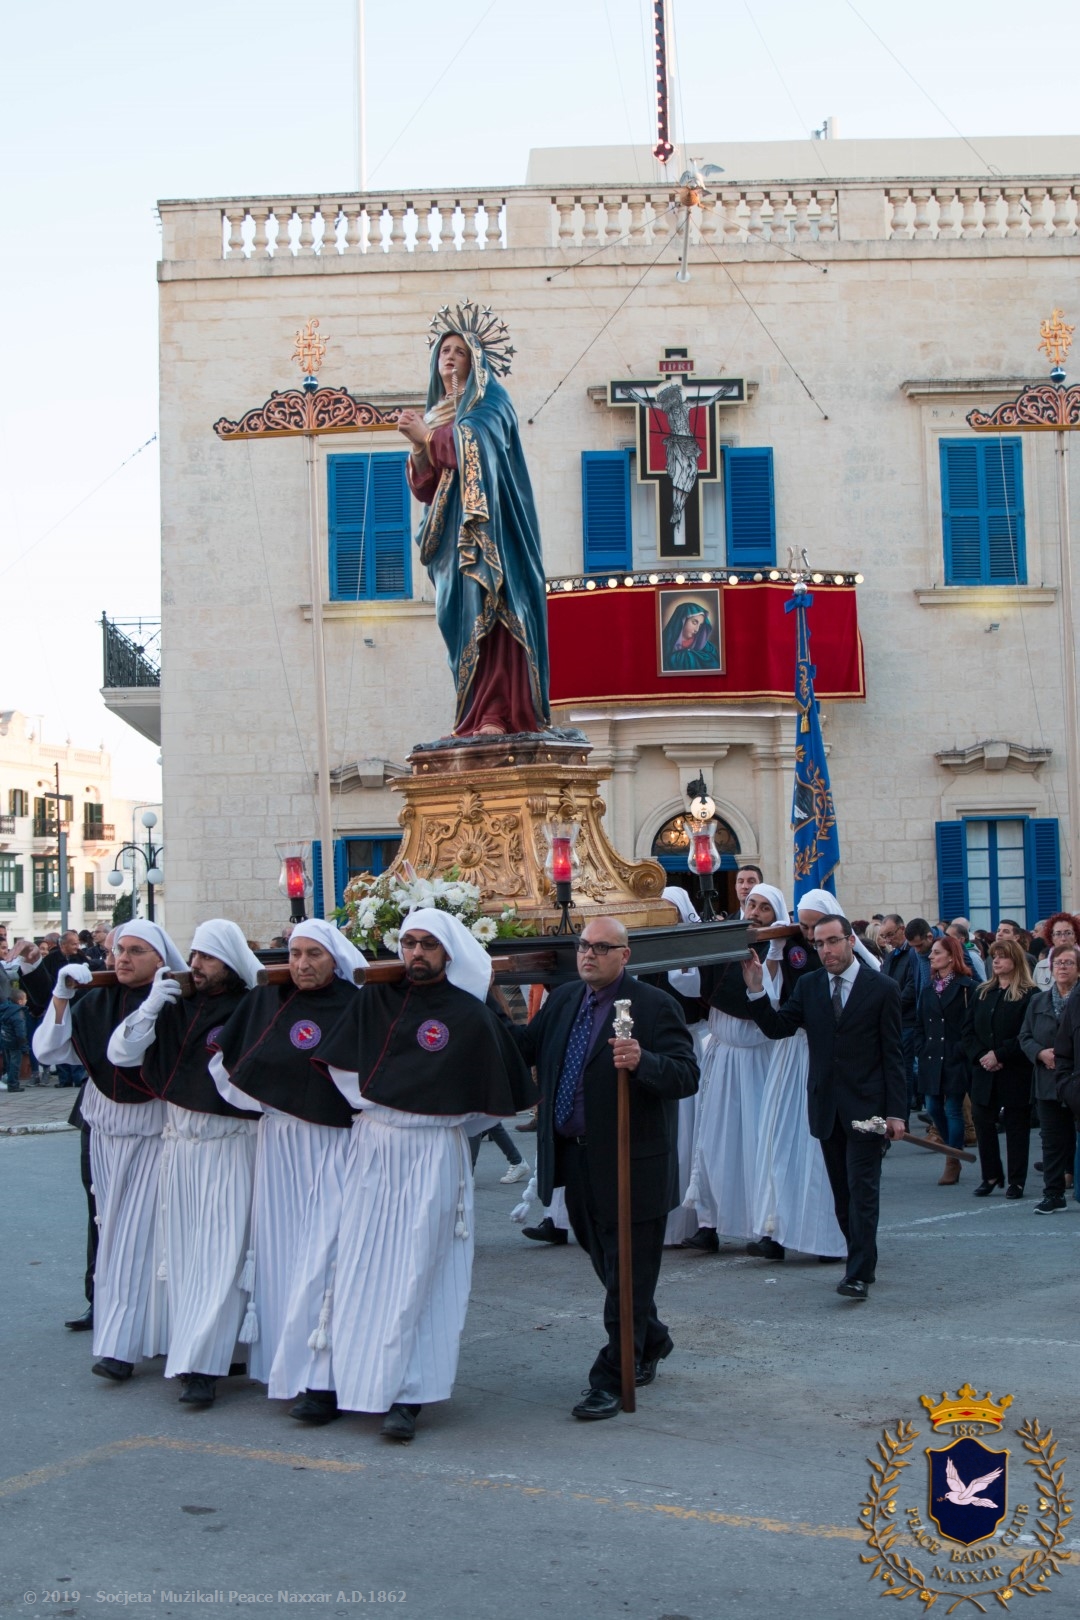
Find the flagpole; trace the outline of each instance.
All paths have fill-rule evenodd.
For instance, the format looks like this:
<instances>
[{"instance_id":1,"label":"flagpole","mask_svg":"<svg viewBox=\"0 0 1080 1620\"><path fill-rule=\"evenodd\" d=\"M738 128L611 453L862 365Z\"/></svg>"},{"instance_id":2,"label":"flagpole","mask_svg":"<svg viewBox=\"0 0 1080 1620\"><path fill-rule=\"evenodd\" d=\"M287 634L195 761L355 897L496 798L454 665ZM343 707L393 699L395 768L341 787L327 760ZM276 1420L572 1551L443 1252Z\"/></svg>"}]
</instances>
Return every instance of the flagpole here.
<instances>
[{"instance_id":1,"label":"flagpole","mask_svg":"<svg viewBox=\"0 0 1080 1620\"><path fill-rule=\"evenodd\" d=\"M367 186L366 92L366 51L365 0L357 0L357 57L356 62L358 187L360 193L366 192Z\"/></svg>"}]
</instances>

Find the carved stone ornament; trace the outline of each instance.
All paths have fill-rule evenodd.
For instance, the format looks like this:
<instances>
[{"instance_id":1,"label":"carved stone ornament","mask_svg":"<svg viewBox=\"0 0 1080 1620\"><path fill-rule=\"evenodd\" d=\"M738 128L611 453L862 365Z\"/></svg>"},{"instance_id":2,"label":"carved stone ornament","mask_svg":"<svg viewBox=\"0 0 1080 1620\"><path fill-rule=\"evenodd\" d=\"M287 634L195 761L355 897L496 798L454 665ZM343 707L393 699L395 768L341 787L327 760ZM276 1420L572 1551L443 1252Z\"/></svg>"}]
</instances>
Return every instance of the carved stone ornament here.
<instances>
[{"instance_id":1,"label":"carved stone ornament","mask_svg":"<svg viewBox=\"0 0 1080 1620\"><path fill-rule=\"evenodd\" d=\"M598 784L608 773L588 765L588 741L545 741L526 748L521 738L484 738L485 749L417 749L408 757L413 774L388 784L406 799L400 817L402 844L391 870L410 864L417 872L445 874L451 867L483 890L483 911L495 915L512 904L523 919L536 922L541 933L553 931L560 918L553 887L543 870L547 848L542 829L544 821L573 821L579 826L575 850L581 865L572 892L572 910L583 919L596 914L618 915L628 927L669 926L677 917L674 906L660 898L667 878L658 861L627 861L611 846L601 821L605 808Z\"/></svg>"},{"instance_id":2,"label":"carved stone ornament","mask_svg":"<svg viewBox=\"0 0 1080 1620\"><path fill-rule=\"evenodd\" d=\"M981 769L990 772L1009 770L1030 773L1035 771L1051 757L1052 749L1044 747L1027 747L1018 743L1001 740L985 740L963 749L942 750L934 755L938 763L958 774L969 774Z\"/></svg>"}]
</instances>

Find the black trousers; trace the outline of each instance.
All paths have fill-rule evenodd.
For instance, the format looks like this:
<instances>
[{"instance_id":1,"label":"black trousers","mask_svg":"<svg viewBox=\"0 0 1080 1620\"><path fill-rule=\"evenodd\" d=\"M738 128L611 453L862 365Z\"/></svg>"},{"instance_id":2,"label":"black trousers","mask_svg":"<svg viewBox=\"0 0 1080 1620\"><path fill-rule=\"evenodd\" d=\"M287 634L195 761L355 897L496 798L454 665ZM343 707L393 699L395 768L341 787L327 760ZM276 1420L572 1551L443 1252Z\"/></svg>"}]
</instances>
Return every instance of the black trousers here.
<instances>
[{"instance_id":1,"label":"black trousers","mask_svg":"<svg viewBox=\"0 0 1080 1620\"><path fill-rule=\"evenodd\" d=\"M607 1341L589 1370L590 1387L621 1393L618 1242L616 1226L599 1219L589 1177L587 1146L556 1137L556 1182L564 1184L568 1217L578 1243L589 1256L597 1276L605 1288L604 1319ZM632 1223L632 1273L635 1362L653 1359L671 1343L667 1327L658 1317L653 1296L660 1271L667 1215Z\"/></svg>"},{"instance_id":2,"label":"black trousers","mask_svg":"<svg viewBox=\"0 0 1080 1620\"><path fill-rule=\"evenodd\" d=\"M1042 1144L1044 1193L1049 1196L1065 1196L1065 1174L1072 1171L1076 1148L1077 1134L1072 1110L1055 1099L1037 1099L1037 1105Z\"/></svg>"},{"instance_id":3,"label":"black trousers","mask_svg":"<svg viewBox=\"0 0 1080 1620\"><path fill-rule=\"evenodd\" d=\"M93 1193L90 1154L91 1127L84 1122L81 1127L80 1166L81 1178L87 1200L88 1210L87 1245L87 1264L84 1282L85 1297L92 1305L93 1299L94 1274L96 1266L99 1232L96 1219L96 1202Z\"/></svg>"},{"instance_id":4,"label":"black trousers","mask_svg":"<svg viewBox=\"0 0 1080 1620\"><path fill-rule=\"evenodd\" d=\"M831 1135L820 1143L833 1195L836 1217L847 1243L848 1255L845 1279L872 1283L876 1276L880 1178L885 1139L872 1134L847 1134L837 1113Z\"/></svg>"},{"instance_id":5,"label":"black trousers","mask_svg":"<svg viewBox=\"0 0 1080 1620\"><path fill-rule=\"evenodd\" d=\"M1008 1183L1023 1186L1026 1180L1029 1160L1030 1118L1030 1105L1027 1101L1020 1105L1003 1105L993 1093L991 1103L980 1103L972 1099L972 1113L975 1126L981 1170L984 1180L1005 1179L1002 1163L997 1126L999 1107L1004 1115Z\"/></svg>"}]
</instances>

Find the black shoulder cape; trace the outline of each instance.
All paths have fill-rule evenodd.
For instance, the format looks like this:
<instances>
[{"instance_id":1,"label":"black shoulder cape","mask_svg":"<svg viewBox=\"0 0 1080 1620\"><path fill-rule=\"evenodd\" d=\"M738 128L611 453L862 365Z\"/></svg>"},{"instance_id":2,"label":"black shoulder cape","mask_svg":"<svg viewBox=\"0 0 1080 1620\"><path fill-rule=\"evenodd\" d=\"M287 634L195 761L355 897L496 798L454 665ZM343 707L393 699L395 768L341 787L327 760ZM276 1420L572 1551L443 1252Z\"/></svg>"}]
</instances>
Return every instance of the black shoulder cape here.
<instances>
[{"instance_id":1,"label":"black shoulder cape","mask_svg":"<svg viewBox=\"0 0 1080 1620\"><path fill-rule=\"evenodd\" d=\"M245 996L233 1016L216 1035L214 1043L235 1086L263 1104L313 1124L350 1129L354 1113L322 1067L311 1060L321 1057L328 1032L339 1024L361 992L337 976L325 988L301 992L293 984L260 986Z\"/></svg>"},{"instance_id":2,"label":"black shoulder cape","mask_svg":"<svg viewBox=\"0 0 1080 1620\"><path fill-rule=\"evenodd\" d=\"M472 995L444 982L415 986L406 981L366 986L321 1048L316 1063L359 1072L361 1094L372 1102L403 1111L436 1116L481 1113L508 1118L536 1100L535 1087L511 1036L498 1017Z\"/></svg>"},{"instance_id":3,"label":"black shoulder cape","mask_svg":"<svg viewBox=\"0 0 1080 1620\"><path fill-rule=\"evenodd\" d=\"M118 984L112 987L91 989L74 999L71 1012L73 1046L90 1079L105 1096L118 1103L141 1104L153 1099L155 1095L137 1068L119 1068L108 1062L106 1051L109 1039L115 1029L133 1013L149 993L150 984L131 989Z\"/></svg>"},{"instance_id":4,"label":"black shoulder cape","mask_svg":"<svg viewBox=\"0 0 1080 1620\"><path fill-rule=\"evenodd\" d=\"M154 1042L144 1055L141 1072L144 1082L155 1095L187 1111L244 1118L259 1118L257 1113L236 1108L221 1097L208 1069L218 1031L249 998L250 992L233 990L214 996L199 993L163 1009L156 1022Z\"/></svg>"}]
</instances>

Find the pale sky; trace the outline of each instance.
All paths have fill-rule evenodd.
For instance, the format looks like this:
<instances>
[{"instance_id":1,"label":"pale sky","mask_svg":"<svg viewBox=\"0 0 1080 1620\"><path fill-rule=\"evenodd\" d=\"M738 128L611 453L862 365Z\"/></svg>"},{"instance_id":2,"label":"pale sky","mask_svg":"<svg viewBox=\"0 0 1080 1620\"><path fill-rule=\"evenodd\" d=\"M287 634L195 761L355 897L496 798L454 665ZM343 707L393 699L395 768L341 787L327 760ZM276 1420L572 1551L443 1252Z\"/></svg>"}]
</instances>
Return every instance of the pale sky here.
<instances>
[{"instance_id":1,"label":"pale sky","mask_svg":"<svg viewBox=\"0 0 1080 1620\"><path fill-rule=\"evenodd\" d=\"M116 471L157 429L156 199L356 188L355 0L186 0L170 7L141 0L41 0L6 9L2 147L5 205L1 268L7 361L0 436L0 601L4 605L1 707L45 715L45 737L113 750L118 792L151 799L159 793L154 750L103 708L99 618L159 613L157 445ZM843 138L1007 135L1077 133L1075 73L1080 24L1073 0L1044 0L1032 11L997 0L814 0L673 0L681 72L673 102L675 138L689 142L797 140L832 115ZM650 0L456 0L367 1L368 185L377 189L521 182L531 147L653 143Z\"/></svg>"}]
</instances>

